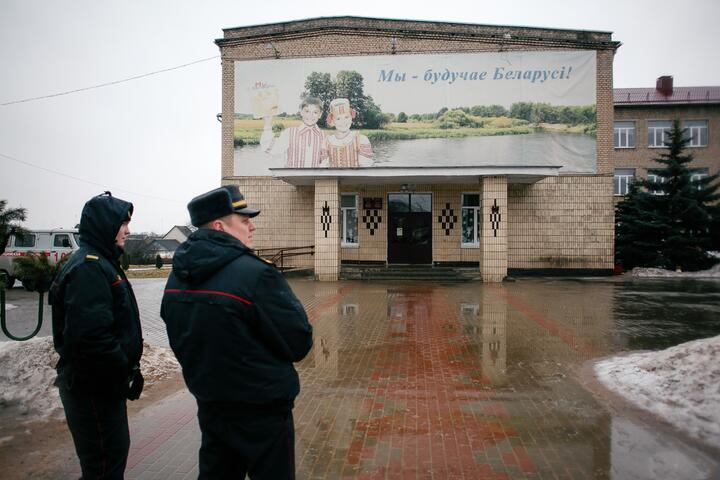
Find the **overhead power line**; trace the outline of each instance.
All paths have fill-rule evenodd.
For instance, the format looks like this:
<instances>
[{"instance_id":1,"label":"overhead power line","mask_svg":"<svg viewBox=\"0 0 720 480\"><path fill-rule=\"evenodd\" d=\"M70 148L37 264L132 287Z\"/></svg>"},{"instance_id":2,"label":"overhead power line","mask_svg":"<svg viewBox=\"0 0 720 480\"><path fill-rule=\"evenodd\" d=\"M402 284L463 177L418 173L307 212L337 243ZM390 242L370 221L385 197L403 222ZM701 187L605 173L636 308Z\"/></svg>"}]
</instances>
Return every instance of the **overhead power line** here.
<instances>
[{"instance_id":1,"label":"overhead power line","mask_svg":"<svg viewBox=\"0 0 720 480\"><path fill-rule=\"evenodd\" d=\"M219 58L219 55L194 61L184 64L143 74L118 80L101 84L46 95L1 103L0 106L7 106L22 103L51 98L90 90L119 84L130 81L139 79L158 74L183 68L211 60Z\"/></svg>"},{"instance_id":2,"label":"overhead power line","mask_svg":"<svg viewBox=\"0 0 720 480\"><path fill-rule=\"evenodd\" d=\"M82 182L88 184L100 187L105 190L118 191L142 197L175 203L185 203L176 199L172 199L154 196L136 192L120 188L115 188L108 185L99 183L89 180L71 175L55 170L44 167L0 153L0 157L28 166L34 168L67 178Z\"/></svg>"}]
</instances>

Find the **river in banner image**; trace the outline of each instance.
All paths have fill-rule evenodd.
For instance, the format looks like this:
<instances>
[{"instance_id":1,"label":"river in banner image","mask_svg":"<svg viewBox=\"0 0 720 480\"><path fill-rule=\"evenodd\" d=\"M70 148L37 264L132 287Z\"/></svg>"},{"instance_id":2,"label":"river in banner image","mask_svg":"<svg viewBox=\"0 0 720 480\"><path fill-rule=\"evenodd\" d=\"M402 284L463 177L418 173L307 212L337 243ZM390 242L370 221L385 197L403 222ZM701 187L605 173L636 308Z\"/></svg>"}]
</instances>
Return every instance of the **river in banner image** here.
<instances>
[{"instance_id":1,"label":"river in banner image","mask_svg":"<svg viewBox=\"0 0 720 480\"><path fill-rule=\"evenodd\" d=\"M397 167L486 166L561 166L560 173L596 173L596 137L582 134L544 133L515 135L477 136L457 138L439 138L404 140L386 140L371 142L374 155L374 166ZM234 175L239 176L260 176L269 175L269 168L284 168L285 160L282 155L272 156L261 151L259 145L236 147L234 156L235 162Z\"/></svg>"}]
</instances>

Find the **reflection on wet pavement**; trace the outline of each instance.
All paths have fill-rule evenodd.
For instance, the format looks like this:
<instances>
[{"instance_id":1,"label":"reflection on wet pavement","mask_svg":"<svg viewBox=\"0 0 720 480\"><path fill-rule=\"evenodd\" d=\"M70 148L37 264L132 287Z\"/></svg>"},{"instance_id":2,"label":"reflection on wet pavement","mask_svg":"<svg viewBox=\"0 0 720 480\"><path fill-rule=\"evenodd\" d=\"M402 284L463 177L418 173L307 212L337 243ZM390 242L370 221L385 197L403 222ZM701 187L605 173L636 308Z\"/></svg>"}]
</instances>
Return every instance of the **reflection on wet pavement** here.
<instances>
[{"instance_id":1,"label":"reflection on wet pavement","mask_svg":"<svg viewBox=\"0 0 720 480\"><path fill-rule=\"evenodd\" d=\"M668 341L663 332L682 341L720 333L719 282L684 288L666 284L648 293L656 305L641 300L647 287L603 281L527 279L502 285L479 284L445 285L414 283L390 285L347 282L325 284L298 280L291 284L307 308L315 330L315 344L309 356L298 365L303 389L296 402L298 478L675 478L708 478L719 466L711 458L680 439L604 407L577 380L583 362L630 348L663 348ZM694 332L691 319L700 321Z\"/></svg>"}]
</instances>

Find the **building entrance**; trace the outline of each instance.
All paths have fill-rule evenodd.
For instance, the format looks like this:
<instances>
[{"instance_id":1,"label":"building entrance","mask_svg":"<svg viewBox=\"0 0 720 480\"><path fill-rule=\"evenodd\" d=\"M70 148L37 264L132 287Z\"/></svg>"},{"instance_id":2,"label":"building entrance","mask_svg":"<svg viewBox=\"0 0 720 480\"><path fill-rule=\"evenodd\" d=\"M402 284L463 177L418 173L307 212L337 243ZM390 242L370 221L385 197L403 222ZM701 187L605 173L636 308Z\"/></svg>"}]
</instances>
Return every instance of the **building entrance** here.
<instances>
[{"instance_id":1,"label":"building entrance","mask_svg":"<svg viewBox=\"0 0 720 480\"><path fill-rule=\"evenodd\" d=\"M389 223L388 228L388 264L432 264L432 193L389 193L388 198Z\"/></svg>"}]
</instances>

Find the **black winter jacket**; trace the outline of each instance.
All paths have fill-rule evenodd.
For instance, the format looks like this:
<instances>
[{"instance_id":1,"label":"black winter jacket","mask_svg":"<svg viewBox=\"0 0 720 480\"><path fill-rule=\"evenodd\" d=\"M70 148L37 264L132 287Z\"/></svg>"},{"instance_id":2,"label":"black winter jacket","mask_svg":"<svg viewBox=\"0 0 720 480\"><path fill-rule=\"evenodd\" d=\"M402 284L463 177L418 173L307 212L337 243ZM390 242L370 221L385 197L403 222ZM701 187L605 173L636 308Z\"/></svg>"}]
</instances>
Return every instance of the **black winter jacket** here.
<instances>
[{"instance_id":1,"label":"black winter jacket","mask_svg":"<svg viewBox=\"0 0 720 480\"><path fill-rule=\"evenodd\" d=\"M181 365L187 386L200 402L243 404L247 407L290 409L299 391L299 379L293 363L304 358L312 346L312 330L303 307L277 269L254 254L238 240L226 233L208 229L200 229L192 234L175 252L172 269L162 301L161 315L166 324L170 344Z\"/></svg>"},{"instance_id":2,"label":"black winter jacket","mask_svg":"<svg viewBox=\"0 0 720 480\"><path fill-rule=\"evenodd\" d=\"M120 227L132 211L132 204L110 196L98 196L90 200L83 210L80 226L80 249L73 254L53 282L50 292L54 346L60 357L57 367L58 375L56 382L58 386L122 398L127 394L128 382L134 367L138 366L142 353L142 337L139 311L133 291L117 261L122 251L115 244L115 238Z\"/></svg>"}]
</instances>

